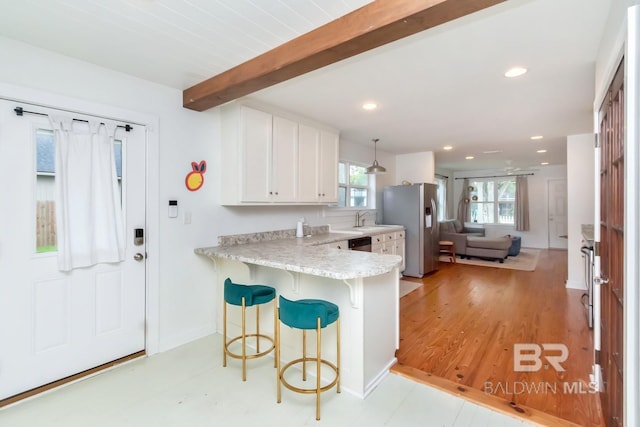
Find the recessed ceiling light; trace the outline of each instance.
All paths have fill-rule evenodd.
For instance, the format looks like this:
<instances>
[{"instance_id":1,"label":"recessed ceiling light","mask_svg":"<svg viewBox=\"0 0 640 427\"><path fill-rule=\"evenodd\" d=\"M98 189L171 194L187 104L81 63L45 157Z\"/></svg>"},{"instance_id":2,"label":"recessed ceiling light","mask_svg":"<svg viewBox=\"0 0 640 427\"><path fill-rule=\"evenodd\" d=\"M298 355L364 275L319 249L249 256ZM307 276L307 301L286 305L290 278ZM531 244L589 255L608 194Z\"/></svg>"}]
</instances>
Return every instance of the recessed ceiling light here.
<instances>
[{"instance_id":1,"label":"recessed ceiling light","mask_svg":"<svg viewBox=\"0 0 640 427\"><path fill-rule=\"evenodd\" d=\"M443 149L448 151L453 149L453 147L449 145L445 146L444 145Z\"/></svg>"},{"instance_id":2,"label":"recessed ceiling light","mask_svg":"<svg viewBox=\"0 0 640 427\"><path fill-rule=\"evenodd\" d=\"M531 136L530 139L533 140L538 140L543 139L543 136L541 135L537 135L535 136Z\"/></svg>"},{"instance_id":3,"label":"recessed ceiling light","mask_svg":"<svg viewBox=\"0 0 640 427\"><path fill-rule=\"evenodd\" d=\"M365 110L369 111L374 110L378 108L378 104L373 102L367 102L363 104L362 103L362 108Z\"/></svg>"},{"instance_id":4,"label":"recessed ceiling light","mask_svg":"<svg viewBox=\"0 0 640 427\"><path fill-rule=\"evenodd\" d=\"M539 164L544 165L549 165L549 162L542 162Z\"/></svg>"},{"instance_id":5,"label":"recessed ceiling light","mask_svg":"<svg viewBox=\"0 0 640 427\"><path fill-rule=\"evenodd\" d=\"M541 149L539 150L535 151L538 153L545 153L548 151L545 149Z\"/></svg>"},{"instance_id":6,"label":"recessed ceiling light","mask_svg":"<svg viewBox=\"0 0 640 427\"><path fill-rule=\"evenodd\" d=\"M489 150L487 151L483 151L483 154L495 154L502 153L502 150Z\"/></svg>"},{"instance_id":7,"label":"recessed ceiling light","mask_svg":"<svg viewBox=\"0 0 640 427\"><path fill-rule=\"evenodd\" d=\"M520 76L524 74L528 71L526 68L522 67L513 67L505 72L504 75L506 77L511 78Z\"/></svg>"},{"instance_id":8,"label":"recessed ceiling light","mask_svg":"<svg viewBox=\"0 0 640 427\"><path fill-rule=\"evenodd\" d=\"M468 160L474 159L474 156L466 156L465 159Z\"/></svg>"}]
</instances>

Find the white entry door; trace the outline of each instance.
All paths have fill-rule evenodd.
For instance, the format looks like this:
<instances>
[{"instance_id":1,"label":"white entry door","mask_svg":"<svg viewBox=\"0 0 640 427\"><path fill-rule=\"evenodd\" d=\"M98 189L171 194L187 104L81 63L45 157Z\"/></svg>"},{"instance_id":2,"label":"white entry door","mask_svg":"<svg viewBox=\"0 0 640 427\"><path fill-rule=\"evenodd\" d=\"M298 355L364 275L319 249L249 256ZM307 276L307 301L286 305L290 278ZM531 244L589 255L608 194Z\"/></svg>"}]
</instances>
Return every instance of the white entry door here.
<instances>
[{"instance_id":1,"label":"white entry door","mask_svg":"<svg viewBox=\"0 0 640 427\"><path fill-rule=\"evenodd\" d=\"M145 243L134 245L135 229L145 230L145 156L146 134L144 126L134 126L130 133L119 127L116 131L116 161L121 178L122 216L126 237L125 262L105 264L63 272L58 270L56 252L55 205L53 186L53 136L47 115L26 114L18 117L13 110L19 104L0 100L0 180L2 187L0 224L0 400L143 350L145 346ZM55 110L23 105L25 110L56 115Z\"/></svg>"},{"instance_id":2,"label":"white entry door","mask_svg":"<svg viewBox=\"0 0 640 427\"><path fill-rule=\"evenodd\" d=\"M568 229L567 206L567 184L566 179L553 179L548 181L548 231L549 247L557 249L567 249L568 245Z\"/></svg>"}]
</instances>

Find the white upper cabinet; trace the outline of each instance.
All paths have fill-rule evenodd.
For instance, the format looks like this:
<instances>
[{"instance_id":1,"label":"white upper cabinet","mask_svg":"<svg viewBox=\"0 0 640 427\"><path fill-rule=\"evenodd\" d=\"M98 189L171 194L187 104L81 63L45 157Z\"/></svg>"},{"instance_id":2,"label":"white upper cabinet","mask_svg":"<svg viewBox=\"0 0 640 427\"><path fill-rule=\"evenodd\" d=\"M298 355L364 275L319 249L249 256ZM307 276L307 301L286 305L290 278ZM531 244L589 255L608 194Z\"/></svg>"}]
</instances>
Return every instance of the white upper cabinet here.
<instances>
[{"instance_id":1,"label":"white upper cabinet","mask_svg":"<svg viewBox=\"0 0 640 427\"><path fill-rule=\"evenodd\" d=\"M300 171L299 178L300 202L314 202L324 204L332 204L338 202L338 160L339 138L337 133L324 130L302 124L299 124L299 155L298 162Z\"/></svg>"},{"instance_id":2,"label":"white upper cabinet","mask_svg":"<svg viewBox=\"0 0 640 427\"><path fill-rule=\"evenodd\" d=\"M290 120L273 115L273 134L271 167L270 200L276 202L289 202L297 199L298 189L297 177L298 173L298 167L297 163L298 155L298 124Z\"/></svg>"},{"instance_id":3,"label":"white upper cabinet","mask_svg":"<svg viewBox=\"0 0 640 427\"><path fill-rule=\"evenodd\" d=\"M300 193L300 202L317 202L319 199L319 180L321 164L319 161L320 135L320 131L313 127L304 124L300 124L298 130L299 132L298 136L299 148L298 167L301 172L298 177Z\"/></svg>"},{"instance_id":4,"label":"white upper cabinet","mask_svg":"<svg viewBox=\"0 0 640 427\"><path fill-rule=\"evenodd\" d=\"M338 165L339 137L337 133L321 130L320 135L319 162L319 193L320 201L327 203L338 203Z\"/></svg>"},{"instance_id":5,"label":"white upper cabinet","mask_svg":"<svg viewBox=\"0 0 640 427\"><path fill-rule=\"evenodd\" d=\"M273 137L272 115L260 111L247 108L240 109L242 127L239 132L242 142L242 170L247 171L246 178L242 180L242 200L256 202L269 202L271 163L272 156L271 152ZM233 176L223 176L222 185L225 186L225 181ZM229 168L232 175L234 168Z\"/></svg>"},{"instance_id":6,"label":"white upper cabinet","mask_svg":"<svg viewBox=\"0 0 640 427\"><path fill-rule=\"evenodd\" d=\"M339 137L337 132L326 127L286 113L273 113L265 109L257 109L241 103L232 103L222 107L221 205L299 204L332 204L337 202L337 178Z\"/></svg>"}]
</instances>

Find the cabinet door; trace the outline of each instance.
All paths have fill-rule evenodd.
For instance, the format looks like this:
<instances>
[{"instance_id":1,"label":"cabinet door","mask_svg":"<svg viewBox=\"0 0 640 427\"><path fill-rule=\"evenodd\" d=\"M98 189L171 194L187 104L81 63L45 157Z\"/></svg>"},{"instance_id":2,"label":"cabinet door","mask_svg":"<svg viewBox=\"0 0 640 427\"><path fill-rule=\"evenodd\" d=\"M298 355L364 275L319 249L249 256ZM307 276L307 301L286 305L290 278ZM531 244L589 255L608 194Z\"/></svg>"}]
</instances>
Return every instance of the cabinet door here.
<instances>
[{"instance_id":1,"label":"cabinet door","mask_svg":"<svg viewBox=\"0 0 640 427\"><path fill-rule=\"evenodd\" d=\"M318 189L320 196L320 201L330 203L337 203L338 199L338 161L339 137L336 133L325 131L320 131L320 145L319 149L320 165L320 172Z\"/></svg>"},{"instance_id":2,"label":"cabinet door","mask_svg":"<svg viewBox=\"0 0 640 427\"><path fill-rule=\"evenodd\" d=\"M393 242L394 244L394 250L393 255L397 255L402 257L402 264L400 270L400 271L404 271L405 269L405 239L403 238L398 238Z\"/></svg>"},{"instance_id":3,"label":"cabinet door","mask_svg":"<svg viewBox=\"0 0 640 427\"><path fill-rule=\"evenodd\" d=\"M273 116L273 131L271 173L271 184L269 190L269 194L273 202L284 202L289 203L297 201L298 193L297 175L298 171L298 123L277 116Z\"/></svg>"},{"instance_id":4,"label":"cabinet door","mask_svg":"<svg viewBox=\"0 0 640 427\"><path fill-rule=\"evenodd\" d=\"M299 150L298 162L299 172L298 178L299 188L299 200L302 202L318 202L320 193L318 186L319 182L320 164L318 160L319 156L320 132L315 128L303 124L299 124L298 132Z\"/></svg>"},{"instance_id":5,"label":"cabinet door","mask_svg":"<svg viewBox=\"0 0 640 427\"><path fill-rule=\"evenodd\" d=\"M241 117L242 165L243 169L242 198L242 202L265 202L270 200L271 165L272 157L271 153L272 139L272 115L246 107L241 107Z\"/></svg>"},{"instance_id":6,"label":"cabinet door","mask_svg":"<svg viewBox=\"0 0 640 427\"><path fill-rule=\"evenodd\" d=\"M372 241L372 245L380 245L384 243L385 243L385 241L384 234L377 234L372 236L371 235Z\"/></svg>"}]
</instances>

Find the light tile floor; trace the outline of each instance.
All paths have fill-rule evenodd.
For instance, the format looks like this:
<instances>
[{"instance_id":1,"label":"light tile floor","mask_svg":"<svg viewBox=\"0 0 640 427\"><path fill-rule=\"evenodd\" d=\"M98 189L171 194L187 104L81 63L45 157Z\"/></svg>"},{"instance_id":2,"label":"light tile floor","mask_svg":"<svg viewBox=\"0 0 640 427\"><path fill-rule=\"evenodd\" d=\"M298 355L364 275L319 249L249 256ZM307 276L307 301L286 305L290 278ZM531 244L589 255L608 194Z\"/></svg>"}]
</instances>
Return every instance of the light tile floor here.
<instances>
[{"instance_id":1,"label":"light tile floor","mask_svg":"<svg viewBox=\"0 0 640 427\"><path fill-rule=\"evenodd\" d=\"M164 353L137 360L0 410L0 427L51 427L152 426L156 427L181 426L195 427L204 426L346 426L353 427L396 426L400 427L457 426L522 426L528 423L498 413L451 395L393 374L387 375L376 389L364 400L345 392L338 394L333 389L322 394L322 416L320 421L315 420L314 396L297 394L283 388L283 402L276 404L275 373L272 359L255 360L248 364L247 382L242 382L239 362L231 359L226 369L221 366L221 339L219 335L212 335Z\"/></svg>"}]
</instances>

